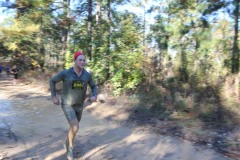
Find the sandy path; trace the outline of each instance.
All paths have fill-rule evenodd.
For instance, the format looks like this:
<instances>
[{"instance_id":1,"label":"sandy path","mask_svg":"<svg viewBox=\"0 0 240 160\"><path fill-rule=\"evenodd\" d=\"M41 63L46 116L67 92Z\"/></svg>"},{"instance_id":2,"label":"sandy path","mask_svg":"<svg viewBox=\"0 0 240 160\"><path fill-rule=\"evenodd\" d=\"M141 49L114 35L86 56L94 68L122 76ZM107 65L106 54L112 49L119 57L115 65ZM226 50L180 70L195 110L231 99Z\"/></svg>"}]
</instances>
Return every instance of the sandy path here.
<instances>
[{"instance_id":1,"label":"sandy path","mask_svg":"<svg viewBox=\"0 0 240 160\"><path fill-rule=\"evenodd\" d=\"M3 159L56 160L66 160L65 151L63 145L68 125L59 106L53 106L51 102L49 93L47 93L40 86L26 85L20 85L12 86L9 80L0 80L0 160ZM97 107L104 104L94 103L87 106L84 112L80 126L79 132L76 139L74 153L77 160L83 159L90 160L230 160L230 159L212 150L202 148L198 147L191 143L174 137L168 137L145 132L140 129L134 128L129 128L111 121L103 119L104 115L111 113L111 106L102 107L99 109ZM122 119L127 117L118 117Z\"/></svg>"}]
</instances>

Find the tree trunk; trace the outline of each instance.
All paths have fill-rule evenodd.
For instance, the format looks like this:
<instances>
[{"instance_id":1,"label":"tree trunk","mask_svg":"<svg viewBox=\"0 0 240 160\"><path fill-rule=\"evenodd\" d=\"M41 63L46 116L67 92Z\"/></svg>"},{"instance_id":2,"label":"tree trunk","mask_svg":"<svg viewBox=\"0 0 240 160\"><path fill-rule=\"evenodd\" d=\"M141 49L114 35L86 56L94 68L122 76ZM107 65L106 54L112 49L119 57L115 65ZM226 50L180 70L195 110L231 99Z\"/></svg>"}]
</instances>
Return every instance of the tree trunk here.
<instances>
[{"instance_id":1,"label":"tree trunk","mask_svg":"<svg viewBox=\"0 0 240 160\"><path fill-rule=\"evenodd\" d=\"M180 80L185 83L188 82L188 76L187 65L187 61L186 48L186 44L182 44L181 51L181 65L179 70L180 72ZM185 43L184 41L183 43Z\"/></svg>"},{"instance_id":2,"label":"tree trunk","mask_svg":"<svg viewBox=\"0 0 240 160\"><path fill-rule=\"evenodd\" d=\"M40 66L43 73L44 71L45 61L44 63L45 59L45 49L44 44L43 29L43 19L41 16L40 30L41 44L39 47L41 47L39 49L40 55L41 53L40 58L39 64Z\"/></svg>"},{"instance_id":3,"label":"tree trunk","mask_svg":"<svg viewBox=\"0 0 240 160\"><path fill-rule=\"evenodd\" d=\"M143 47L145 44L145 39L146 25L146 8L144 4L144 10L143 23Z\"/></svg>"},{"instance_id":4,"label":"tree trunk","mask_svg":"<svg viewBox=\"0 0 240 160\"><path fill-rule=\"evenodd\" d=\"M107 8L108 12L107 17L108 28L108 32L107 47L107 58L109 58L108 62L107 60L106 76L106 80L108 80L110 77L110 51L111 35L111 16L110 18L111 14L111 0L106 1L108 2L107 4L108 10Z\"/></svg>"},{"instance_id":5,"label":"tree trunk","mask_svg":"<svg viewBox=\"0 0 240 160\"><path fill-rule=\"evenodd\" d=\"M232 59L232 64L231 69L232 73L238 73L239 71L239 54L238 39L238 32L239 26L238 28L239 19L238 21L239 15L239 0L235 0L234 2L236 9L235 7L234 15L234 19L235 23L234 28L234 40L233 44Z\"/></svg>"},{"instance_id":6,"label":"tree trunk","mask_svg":"<svg viewBox=\"0 0 240 160\"><path fill-rule=\"evenodd\" d=\"M102 37L100 33L101 29L100 25L101 23L101 0L97 0L96 5L97 5L96 8L96 27L95 31L96 29L96 34L97 34L94 40L96 47L94 50L96 55L97 54L99 53L99 49L101 45L100 46ZM93 59L93 61L97 60L95 59L97 58Z\"/></svg>"},{"instance_id":7,"label":"tree trunk","mask_svg":"<svg viewBox=\"0 0 240 160\"><path fill-rule=\"evenodd\" d=\"M64 12L65 16L63 20L62 21L62 34L61 36L62 48L60 56L60 64L59 64L62 69L64 66L65 59L65 55L68 49L68 43L69 39L68 35L69 37L70 24L69 19L70 21L70 9L69 11L70 5L70 0L65 0L63 1L64 5Z\"/></svg>"},{"instance_id":8,"label":"tree trunk","mask_svg":"<svg viewBox=\"0 0 240 160\"><path fill-rule=\"evenodd\" d=\"M91 62L92 58L92 0L88 0L88 53L89 59Z\"/></svg>"},{"instance_id":9,"label":"tree trunk","mask_svg":"<svg viewBox=\"0 0 240 160\"><path fill-rule=\"evenodd\" d=\"M99 25L100 18L101 14L101 4L100 0L99 0L95 3L97 3L96 6L97 4L96 8L97 12L96 13L96 24Z\"/></svg>"}]
</instances>

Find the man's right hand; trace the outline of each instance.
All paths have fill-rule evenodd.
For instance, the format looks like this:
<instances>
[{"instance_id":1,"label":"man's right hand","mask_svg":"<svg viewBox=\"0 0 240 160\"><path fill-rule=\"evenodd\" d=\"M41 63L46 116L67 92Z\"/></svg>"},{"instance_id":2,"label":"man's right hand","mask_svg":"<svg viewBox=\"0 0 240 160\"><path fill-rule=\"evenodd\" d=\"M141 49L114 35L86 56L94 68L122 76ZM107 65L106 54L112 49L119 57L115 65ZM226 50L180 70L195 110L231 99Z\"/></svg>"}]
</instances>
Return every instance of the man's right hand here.
<instances>
[{"instance_id":1,"label":"man's right hand","mask_svg":"<svg viewBox=\"0 0 240 160\"><path fill-rule=\"evenodd\" d=\"M53 104L58 105L60 104L60 102L58 98L57 97L53 97L52 102L53 100Z\"/></svg>"}]
</instances>

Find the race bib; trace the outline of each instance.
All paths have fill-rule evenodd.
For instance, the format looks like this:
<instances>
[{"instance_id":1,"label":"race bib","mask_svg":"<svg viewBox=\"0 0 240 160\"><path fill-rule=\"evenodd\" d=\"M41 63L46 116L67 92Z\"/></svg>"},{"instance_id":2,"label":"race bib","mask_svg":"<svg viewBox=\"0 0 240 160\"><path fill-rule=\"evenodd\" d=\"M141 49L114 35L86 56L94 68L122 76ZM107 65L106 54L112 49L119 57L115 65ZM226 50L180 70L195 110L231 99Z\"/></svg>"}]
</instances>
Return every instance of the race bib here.
<instances>
[{"instance_id":1,"label":"race bib","mask_svg":"<svg viewBox=\"0 0 240 160\"><path fill-rule=\"evenodd\" d=\"M83 89L84 83L84 81L76 80L74 81L73 81L72 85L72 89Z\"/></svg>"}]
</instances>

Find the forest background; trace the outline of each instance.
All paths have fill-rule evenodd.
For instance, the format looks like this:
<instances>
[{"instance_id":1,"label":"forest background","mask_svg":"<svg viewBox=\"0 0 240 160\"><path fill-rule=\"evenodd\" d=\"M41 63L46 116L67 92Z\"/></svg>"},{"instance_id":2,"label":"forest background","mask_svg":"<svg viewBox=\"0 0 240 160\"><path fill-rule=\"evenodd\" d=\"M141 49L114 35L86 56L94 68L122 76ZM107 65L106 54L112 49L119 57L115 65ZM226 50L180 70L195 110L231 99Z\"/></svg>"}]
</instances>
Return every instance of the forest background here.
<instances>
[{"instance_id":1,"label":"forest background","mask_svg":"<svg viewBox=\"0 0 240 160\"><path fill-rule=\"evenodd\" d=\"M43 83L47 85L50 77L58 71L72 66L74 52L81 50L87 55L87 69L91 72L99 87L101 93L113 98L128 100L128 111L135 115L131 120L143 124L151 124L160 134L171 134L188 139L212 148L216 148L222 151L230 150L236 152L240 151L239 119L240 115L239 52L239 0L137 0L133 1L125 0L84 0L80 1L74 0L17 0L13 1L5 0L0 0L2 15L10 15L1 22L0 29L0 54L2 66L11 66L15 64L20 68L20 78L39 84ZM158 129L158 123L168 129ZM142 14L133 11L135 10L142 11Z\"/></svg>"}]
</instances>

